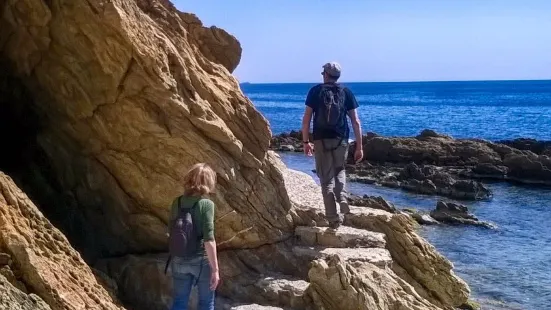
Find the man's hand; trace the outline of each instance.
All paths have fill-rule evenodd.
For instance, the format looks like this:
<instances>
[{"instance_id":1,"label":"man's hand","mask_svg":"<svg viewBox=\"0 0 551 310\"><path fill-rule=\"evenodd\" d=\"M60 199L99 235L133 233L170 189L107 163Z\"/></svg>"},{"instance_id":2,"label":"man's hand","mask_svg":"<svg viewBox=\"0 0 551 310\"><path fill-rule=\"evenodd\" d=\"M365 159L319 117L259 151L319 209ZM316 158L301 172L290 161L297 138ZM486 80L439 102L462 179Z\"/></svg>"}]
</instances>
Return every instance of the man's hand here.
<instances>
[{"instance_id":1,"label":"man's hand","mask_svg":"<svg viewBox=\"0 0 551 310\"><path fill-rule=\"evenodd\" d=\"M218 286L220 280L219 273L218 271L214 271L216 272L211 272L210 283L210 287L211 291L215 291Z\"/></svg>"},{"instance_id":2,"label":"man's hand","mask_svg":"<svg viewBox=\"0 0 551 310\"><path fill-rule=\"evenodd\" d=\"M363 158L363 149L361 148L356 148L354 155L354 157L355 163L359 163Z\"/></svg>"},{"instance_id":3,"label":"man's hand","mask_svg":"<svg viewBox=\"0 0 551 310\"><path fill-rule=\"evenodd\" d=\"M313 153L314 149L312 143L306 143L302 144L304 145L304 154L308 156L313 156Z\"/></svg>"}]
</instances>

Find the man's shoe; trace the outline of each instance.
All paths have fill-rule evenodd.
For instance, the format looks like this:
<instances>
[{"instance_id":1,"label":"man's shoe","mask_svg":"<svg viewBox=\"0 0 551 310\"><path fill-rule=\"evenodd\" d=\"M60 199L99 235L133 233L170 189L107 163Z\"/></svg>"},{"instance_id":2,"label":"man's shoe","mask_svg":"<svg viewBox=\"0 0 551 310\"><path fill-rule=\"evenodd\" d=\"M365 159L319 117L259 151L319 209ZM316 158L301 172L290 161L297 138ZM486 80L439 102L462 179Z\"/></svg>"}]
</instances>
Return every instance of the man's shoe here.
<instances>
[{"instance_id":1,"label":"man's shoe","mask_svg":"<svg viewBox=\"0 0 551 310\"><path fill-rule=\"evenodd\" d=\"M329 222L329 228L333 229L335 230L339 228L341 224L340 221L336 221L332 222Z\"/></svg>"}]
</instances>

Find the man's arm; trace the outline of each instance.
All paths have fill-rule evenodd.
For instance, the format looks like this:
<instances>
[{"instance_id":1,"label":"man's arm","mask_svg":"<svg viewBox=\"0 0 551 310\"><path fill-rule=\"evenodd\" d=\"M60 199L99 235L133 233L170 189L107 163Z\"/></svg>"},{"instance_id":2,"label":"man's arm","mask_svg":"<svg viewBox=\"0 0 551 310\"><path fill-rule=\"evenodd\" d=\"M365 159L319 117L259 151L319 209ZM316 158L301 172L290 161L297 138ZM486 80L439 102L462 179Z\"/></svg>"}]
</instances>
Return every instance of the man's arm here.
<instances>
[{"instance_id":1,"label":"man's arm","mask_svg":"<svg viewBox=\"0 0 551 310\"><path fill-rule=\"evenodd\" d=\"M348 115L351 121L354 133L356 140L356 149L364 150L363 149L361 124L357 113L357 109L353 109L348 111Z\"/></svg>"},{"instance_id":2,"label":"man's arm","mask_svg":"<svg viewBox=\"0 0 551 310\"><path fill-rule=\"evenodd\" d=\"M354 157L356 163L363 159L363 146L361 125L357 110L359 106L353 93L347 88L345 89L346 95L346 103L347 113L351 121L354 133L356 140L356 147Z\"/></svg>"},{"instance_id":3,"label":"man's arm","mask_svg":"<svg viewBox=\"0 0 551 310\"><path fill-rule=\"evenodd\" d=\"M310 126L312 118L314 108L316 103L314 99L315 87L310 89L307 96L305 103L306 106L305 109L302 122L302 130L301 128L304 152L307 156L313 156L313 148L310 142Z\"/></svg>"},{"instance_id":4,"label":"man's arm","mask_svg":"<svg viewBox=\"0 0 551 310\"><path fill-rule=\"evenodd\" d=\"M311 118L312 119L313 110L310 106L306 106L305 109L302 122L302 136L303 142L305 142L309 141L310 137L309 138Z\"/></svg>"}]
</instances>

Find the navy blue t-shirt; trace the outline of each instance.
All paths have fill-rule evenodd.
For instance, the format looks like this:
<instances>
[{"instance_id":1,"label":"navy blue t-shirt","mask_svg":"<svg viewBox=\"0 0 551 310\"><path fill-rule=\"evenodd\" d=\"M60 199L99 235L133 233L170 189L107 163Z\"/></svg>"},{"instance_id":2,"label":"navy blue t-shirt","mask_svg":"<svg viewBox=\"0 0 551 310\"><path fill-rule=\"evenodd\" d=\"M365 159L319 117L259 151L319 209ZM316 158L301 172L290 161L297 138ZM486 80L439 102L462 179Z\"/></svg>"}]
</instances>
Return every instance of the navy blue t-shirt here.
<instances>
[{"instance_id":1,"label":"navy blue t-shirt","mask_svg":"<svg viewBox=\"0 0 551 310\"><path fill-rule=\"evenodd\" d=\"M339 128L335 128L334 132L329 133L325 132L321 132L316 126L316 122L314 121L313 130L313 139L316 140L336 138L342 138L348 141L349 135L348 121L346 120L347 114L343 114L344 122L342 122L343 126ZM315 120L317 111L320 104L324 104L321 101L320 94L323 84L318 84L310 89L306 98L305 105L311 107L313 110L313 119ZM347 112L354 109L358 108L358 104L355 97L351 91L347 87L343 87L345 95L345 105Z\"/></svg>"}]
</instances>

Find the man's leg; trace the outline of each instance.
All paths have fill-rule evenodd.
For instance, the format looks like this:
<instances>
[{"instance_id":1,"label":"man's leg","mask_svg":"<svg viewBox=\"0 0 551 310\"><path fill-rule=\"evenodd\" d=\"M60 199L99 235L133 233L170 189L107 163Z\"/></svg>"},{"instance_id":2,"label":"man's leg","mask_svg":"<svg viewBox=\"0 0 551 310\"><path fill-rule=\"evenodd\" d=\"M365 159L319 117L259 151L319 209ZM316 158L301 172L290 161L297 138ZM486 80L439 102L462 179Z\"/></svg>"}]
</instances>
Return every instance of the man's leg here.
<instances>
[{"instance_id":1,"label":"man's leg","mask_svg":"<svg viewBox=\"0 0 551 310\"><path fill-rule=\"evenodd\" d=\"M325 213L326 219L331 223L339 222L339 217L337 213L336 204L336 198L333 191L334 187L334 179L335 173L333 165L333 157L331 151L325 151L321 140L316 140L314 143L314 151L316 163L316 172L319 177L325 209ZM327 149L331 147L329 139L325 141Z\"/></svg>"},{"instance_id":2,"label":"man's leg","mask_svg":"<svg viewBox=\"0 0 551 310\"><path fill-rule=\"evenodd\" d=\"M207 259L204 259L202 268L197 285L198 287L198 305L197 310L214 310L215 291L210 290L210 277L211 273L209 264Z\"/></svg>"},{"instance_id":3,"label":"man's leg","mask_svg":"<svg viewBox=\"0 0 551 310\"><path fill-rule=\"evenodd\" d=\"M350 209L348 205L347 197L345 188L346 184L346 173L345 169L346 161L348 153L348 143L342 143L337 149L333 151L333 155L335 171L335 183L334 192L336 199L340 206L340 212L344 214L349 213Z\"/></svg>"},{"instance_id":4,"label":"man's leg","mask_svg":"<svg viewBox=\"0 0 551 310\"><path fill-rule=\"evenodd\" d=\"M194 279L193 275L189 274L173 274L173 302L171 310L187 310L188 308L189 299Z\"/></svg>"}]
</instances>

